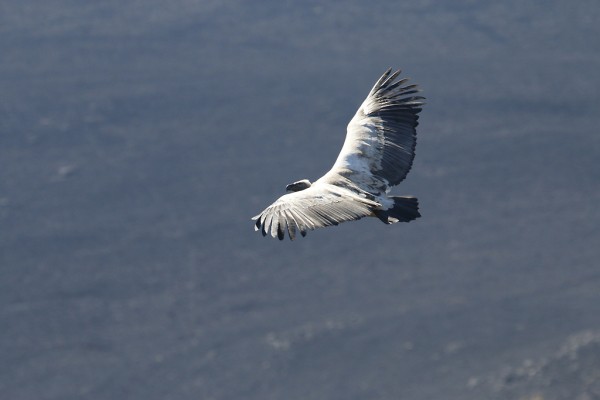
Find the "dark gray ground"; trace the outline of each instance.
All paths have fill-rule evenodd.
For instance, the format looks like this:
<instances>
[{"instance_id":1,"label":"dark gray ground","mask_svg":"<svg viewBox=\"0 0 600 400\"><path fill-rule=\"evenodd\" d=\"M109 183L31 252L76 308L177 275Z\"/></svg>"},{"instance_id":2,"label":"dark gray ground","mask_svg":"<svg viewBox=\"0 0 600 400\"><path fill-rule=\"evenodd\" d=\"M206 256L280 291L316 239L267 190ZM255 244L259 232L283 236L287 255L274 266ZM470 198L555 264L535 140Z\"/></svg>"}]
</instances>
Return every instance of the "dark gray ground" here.
<instances>
[{"instance_id":1,"label":"dark gray ground","mask_svg":"<svg viewBox=\"0 0 600 400\"><path fill-rule=\"evenodd\" d=\"M261 400L458 399L600 400L600 94L600 4L596 1L524 1L322 2L90 1L6 1L0 5L0 387L1 399L254 399ZM315 179L330 168L342 144L347 123L379 75L389 66L400 68L422 86L429 101L422 115L415 168L396 193L418 195L424 217L412 223L386 226L372 219L313 232L296 242L269 240L253 232L251 218L283 193L286 184L302 178Z\"/></svg>"}]
</instances>

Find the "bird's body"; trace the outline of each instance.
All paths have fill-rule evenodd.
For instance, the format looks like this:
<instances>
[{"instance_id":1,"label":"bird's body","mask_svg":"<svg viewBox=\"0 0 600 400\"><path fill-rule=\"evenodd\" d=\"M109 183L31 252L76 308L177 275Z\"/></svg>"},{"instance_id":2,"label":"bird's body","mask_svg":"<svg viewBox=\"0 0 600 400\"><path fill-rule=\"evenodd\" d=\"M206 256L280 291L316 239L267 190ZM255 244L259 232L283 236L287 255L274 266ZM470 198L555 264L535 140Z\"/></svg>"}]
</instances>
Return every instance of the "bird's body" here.
<instances>
[{"instance_id":1,"label":"bird's body","mask_svg":"<svg viewBox=\"0 0 600 400\"><path fill-rule=\"evenodd\" d=\"M304 236L307 231L369 216L378 217L383 223L407 222L420 217L417 198L411 197L388 196L389 189L404 180L412 165L415 153L418 114L421 110L423 97L413 95L419 91L416 85L405 85L406 79L395 81L401 71L392 74L390 68L377 82L348 125L346 139L338 157L331 170L312 184L306 179L288 185L287 190L292 192L283 196L254 218L256 230L260 230L264 236L269 235L283 239L286 231L292 241L298 231Z\"/></svg>"}]
</instances>

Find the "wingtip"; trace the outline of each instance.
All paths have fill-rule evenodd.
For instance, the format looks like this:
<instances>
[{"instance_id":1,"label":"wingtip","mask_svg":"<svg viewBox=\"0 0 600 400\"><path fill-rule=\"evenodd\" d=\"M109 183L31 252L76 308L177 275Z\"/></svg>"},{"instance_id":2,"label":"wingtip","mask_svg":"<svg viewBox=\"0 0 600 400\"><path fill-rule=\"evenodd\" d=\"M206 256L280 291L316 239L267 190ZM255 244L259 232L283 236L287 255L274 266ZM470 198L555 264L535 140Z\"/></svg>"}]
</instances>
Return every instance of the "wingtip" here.
<instances>
[{"instance_id":1,"label":"wingtip","mask_svg":"<svg viewBox=\"0 0 600 400\"><path fill-rule=\"evenodd\" d=\"M373 87L370 93L371 94L375 93L382 88L386 87L393 83L396 78L402 73L401 68L393 72L393 68L389 67L377 81Z\"/></svg>"}]
</instances>

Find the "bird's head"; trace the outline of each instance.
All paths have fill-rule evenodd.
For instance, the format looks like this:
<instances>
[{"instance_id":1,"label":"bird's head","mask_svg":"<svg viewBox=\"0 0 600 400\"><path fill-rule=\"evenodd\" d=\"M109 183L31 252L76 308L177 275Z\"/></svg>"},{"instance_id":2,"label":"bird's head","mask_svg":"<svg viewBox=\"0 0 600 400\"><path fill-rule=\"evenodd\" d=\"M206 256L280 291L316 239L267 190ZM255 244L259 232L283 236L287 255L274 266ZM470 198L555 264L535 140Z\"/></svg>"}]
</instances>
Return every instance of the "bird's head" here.
<instances>
[{"instance_id":1,"label":"bird's head","mask_svg":"<svg viewBox=\"0 0 600 400\"><path fill-rule=\"evenodd\" d=\"M286 191L289 192L296 192L307 189L311 186L311 182L307 179L302 179L302 180L292 183L286 186Z\"/></svg>"}]
</instances>

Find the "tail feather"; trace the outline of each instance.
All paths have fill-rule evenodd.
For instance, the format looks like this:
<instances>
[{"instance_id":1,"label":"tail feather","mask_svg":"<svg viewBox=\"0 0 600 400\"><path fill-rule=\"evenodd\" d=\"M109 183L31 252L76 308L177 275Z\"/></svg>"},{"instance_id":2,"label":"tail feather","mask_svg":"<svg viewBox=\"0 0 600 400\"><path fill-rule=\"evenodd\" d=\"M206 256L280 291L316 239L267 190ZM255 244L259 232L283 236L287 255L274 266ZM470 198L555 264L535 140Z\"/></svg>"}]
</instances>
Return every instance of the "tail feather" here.
<instances>
[{"instance_id":1,"label":"tail feather","mask_svg":"<svg viewBox=\"0 0 600 400\"><path fill-rule=\"evenodd\" d=\"M390 198L394 200L394 206L386 210L379 210L375 211L375 215L384 223L389 224L399 222L409 222L422 216L419 212L418 201L417 197L391 196Z\"/></svg>"}]
</instances>

